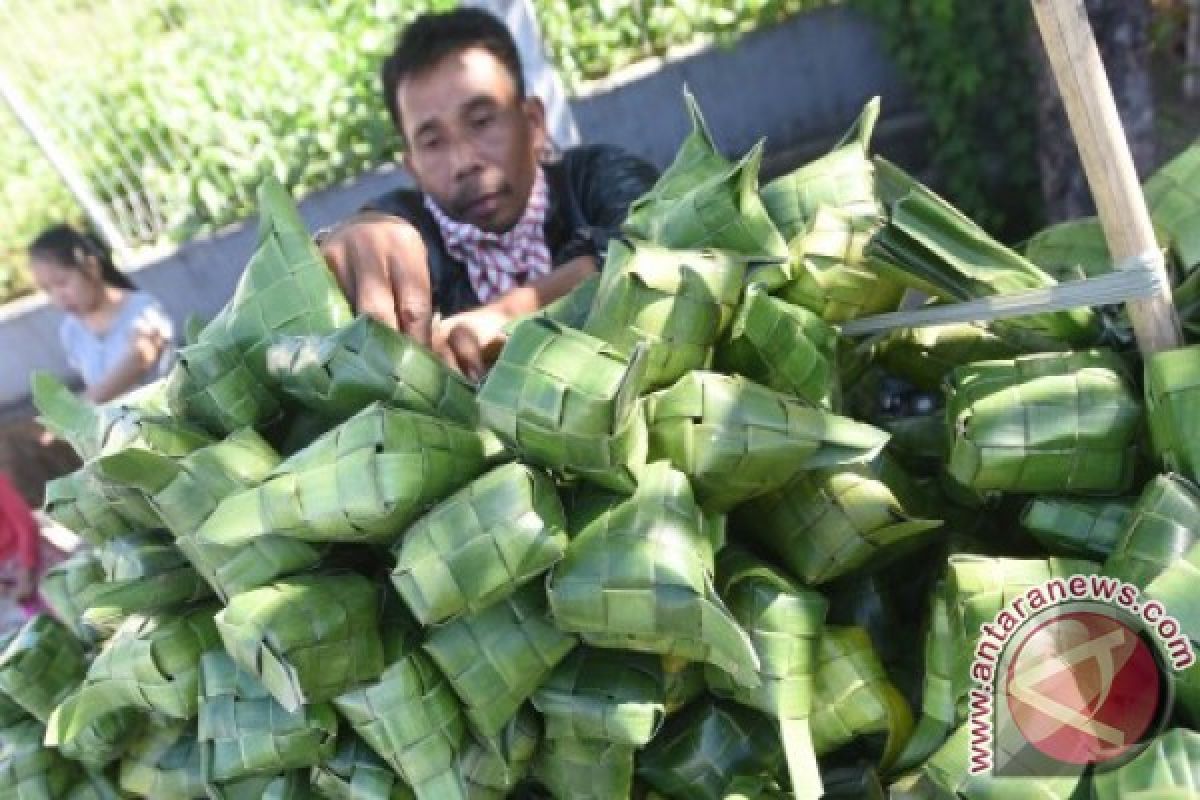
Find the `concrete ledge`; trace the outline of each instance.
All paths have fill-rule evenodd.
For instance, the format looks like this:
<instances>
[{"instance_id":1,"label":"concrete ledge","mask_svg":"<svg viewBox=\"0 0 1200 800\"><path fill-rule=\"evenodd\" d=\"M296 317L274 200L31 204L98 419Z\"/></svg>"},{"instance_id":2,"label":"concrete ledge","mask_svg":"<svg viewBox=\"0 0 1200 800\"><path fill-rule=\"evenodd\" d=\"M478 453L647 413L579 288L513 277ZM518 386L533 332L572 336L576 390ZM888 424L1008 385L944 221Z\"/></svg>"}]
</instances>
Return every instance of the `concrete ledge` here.
<instances>
[{"instance_id":1,"label":"concrete ledge","mask_svg":"<svg viewBox=\"0 0 1200 800\"><path fill-rule=\"evenodd\" d=\"M659 60L634 66L590 87L571 104L585 141L618 144L663 168L669 163L689 127L680 92L686 84L696 96L718 145L728 154L742 154L761 138L767 139L764 179L823 152L858 114L867 99L879 93L885 102L877 137L877 149L903 163L913 162L906 154L924 122L910 94L884 53L877 30L863 15L840 6L799 15L778 26L746 35L733 47L692 47ZM133 281L156 295L179 325L192 313L208 319L227 301L255 244L254 220L185 245L131 271ZM0 412L26 406L29 373L45 369L65 377L69 373L57 340L59 313L35 295L0 308ZM352 183L315 193L301 202L301 212L313 230L343 219L371 198L403 184L408 179L394 167L370 172Z\"/></svg>"}]
</instances>

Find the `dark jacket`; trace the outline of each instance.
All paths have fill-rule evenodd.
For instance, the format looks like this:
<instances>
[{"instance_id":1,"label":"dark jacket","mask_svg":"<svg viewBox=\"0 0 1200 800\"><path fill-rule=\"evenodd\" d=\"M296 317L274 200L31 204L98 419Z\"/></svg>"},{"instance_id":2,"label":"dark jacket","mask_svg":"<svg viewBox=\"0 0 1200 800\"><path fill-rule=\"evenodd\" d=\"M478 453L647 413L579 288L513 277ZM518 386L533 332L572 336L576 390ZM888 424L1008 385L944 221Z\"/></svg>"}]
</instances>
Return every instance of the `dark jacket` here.
<instances>
[{"instance_id":1,"label":"dark jacket","mask_svg":"<svg viewBox=\"0 0 1200 800\"><path fill-rule=\"evenodd\" d=\"M559 160L544 165L550 201L545 226L547 244L555 267L583 254L595 254L601 261L609 239L617 233L626 216L630 204L649 189L658 177L654 166L613 146L593 145L567 149ZM469 280L465 265L448 254L436 221L425 207L422 194L413 189L399 189L372 200L364 209L398 216L410 221L422 236L428 255L434 310L446 316L479 306L480 302Z\"/></svg>"}]
</instances>

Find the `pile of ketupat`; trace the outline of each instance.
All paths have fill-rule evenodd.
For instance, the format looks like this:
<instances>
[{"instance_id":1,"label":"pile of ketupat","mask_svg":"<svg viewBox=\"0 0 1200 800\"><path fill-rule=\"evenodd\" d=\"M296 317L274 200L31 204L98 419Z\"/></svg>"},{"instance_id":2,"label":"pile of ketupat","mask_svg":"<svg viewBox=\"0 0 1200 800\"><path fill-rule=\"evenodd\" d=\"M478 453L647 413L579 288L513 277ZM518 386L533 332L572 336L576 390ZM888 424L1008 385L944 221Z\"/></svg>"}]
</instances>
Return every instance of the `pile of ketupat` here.
<instances>
[{"instance_id":1,"label":"pile of ketupat","mask_svg":"<svg viewBox=\"0 0 1200 800\"><path fill-rule=\"evenodd\" d=\"M1174 706L1146 749L1107 772L1001 779L968 773L967 696L979 628L1029 586L1083 572L1118 576L1165 605L1193 641L1200 638L1194 576L1200 568L1199 348L1163 353L1140 365L1116 310L1084 308L996 322L901 330L865 342L840 335L839 323L895 309L917 289L937 304L1043 287L1111 268L1094 220L1048 229L1020 254L1000 244L894 165L868 155L876 101L832 153L759 189L760 147L734 163L720 154L689 96L693 130L659 183L635 204L598 277L543 312L514 324L498 361L478 390L406 337L351 312L282 188L263 184L259 244L228 307L190 338L169 378L118 403L89 407L45 375L33 380L44 423L76 448L84 466L48 487L46 511L92 545L46 575L41 589L55 616L38 616L12 635L0 655L0 798L561 798L754 798L817 797L987 798L1190 797L1200 778L1200 672L1173 673ZM1200 290L1200 146L1191 148L1145 187L1172 261L1185 317Z\"/></svg>"}]
</instances>

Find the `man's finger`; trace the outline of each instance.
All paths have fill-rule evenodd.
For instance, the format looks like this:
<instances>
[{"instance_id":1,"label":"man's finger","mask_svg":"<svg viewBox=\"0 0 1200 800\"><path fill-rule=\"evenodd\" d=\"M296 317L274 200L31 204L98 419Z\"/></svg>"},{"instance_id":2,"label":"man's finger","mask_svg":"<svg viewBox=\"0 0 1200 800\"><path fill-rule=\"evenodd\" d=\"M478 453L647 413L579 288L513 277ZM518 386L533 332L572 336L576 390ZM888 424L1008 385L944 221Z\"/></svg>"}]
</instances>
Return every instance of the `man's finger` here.
<instances>
[{"instance_id":1,"label":"man's finger","mask_svg":"<svg viewBox=\"0 0 1200 800\"><path fill-rule=\"evenodd\" d=\"M366 252L355 252L357 292L354 300L356 312L366 314L395 330L400 330L396 314L391 282L387 274L387 261L376 257L374 253Z\"/></svg>"},{"instance_id":2,"label":"man's finger","mask_svg":"<svg viewBox=\"0 0 1200 800\"><path fill-rule=\"evenodd\" d=\"M404 240L403 255L394 252L390 255L388 269L395 311L399 324L399 329L424 345L429 346L432 340L432 295L429 271L425 266L424 246L414 229L401 228L398 235Z\"/></svg>"},{"instance_id":3,"label":"man's finger","mask_svg":"<svg viewBox=\"0 0 1200 800\"><path fill-rule=\"evenodd\" d=\"M346 256L346 246L340 238L335 238L323 244L320 248L321 254L336 280L344 295L348 298L355 298L357 289L353 273L349 268L348 260Z\"/></svg>"},{"instance_id":4,"label":"man's finger","mask_svg":"<svg viewBox=\"0 0 1200 800\"><path fill-rule=\"evenodd\" d=\"M433 344L433 349L436 355L452 369L462 375L464 374L462 367L460 366L454 353L447 343L443 340L439 341L435 340Z\"/></svg>"},{"instance_id":5,"label":"man's finger","mask_svg":"<svg viewBox=\"0 0 1200 800\"><path fill-rule=\"evenodd\" d=\"M483 354L478 339L470 332L461 328L453 331L447 340L448 344L453 351L457 361L462 368L463 374L470 380L476 382L481 381L484 371L484 365Z\"/></svg>"}]
</instances>

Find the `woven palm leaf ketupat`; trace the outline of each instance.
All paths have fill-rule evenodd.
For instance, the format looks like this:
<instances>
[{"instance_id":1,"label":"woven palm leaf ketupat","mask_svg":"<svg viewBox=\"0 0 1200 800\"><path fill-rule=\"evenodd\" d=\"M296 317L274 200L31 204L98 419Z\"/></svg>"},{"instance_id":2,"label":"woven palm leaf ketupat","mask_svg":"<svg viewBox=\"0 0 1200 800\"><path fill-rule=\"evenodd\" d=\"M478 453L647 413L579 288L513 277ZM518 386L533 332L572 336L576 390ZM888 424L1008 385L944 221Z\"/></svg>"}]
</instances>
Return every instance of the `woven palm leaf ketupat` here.
<instances>
[{"instance_id":1,"label":"woven palm leaf ketupat","mask_svg":"<svg viewBox=\"0 0 1200 800\"><path fill-rule=\"evenodd\" d=\"M109 628L112 620L120 620L137 612L155 611L201 600L212 596L213 591L166 534L160 533L146 533L112 539L99 548L97 552L106 579L92 591L83 619L86 624L99 628Z\"/></svg>"},{"instance_id":2,"label":"woven palm leaf ketupat","mask_svg":"<svg viewBox=\"0 0 1200 800\"><path fill-rule=\"evenodd\" d=\"M1144 587L1143 594L1147 601L1155 601L1171 615L1172 622L1163 622L1156 630L1166 657L1173 671L1169 677L1173 684L1175 705L1175 718L1193 728L1200 724L1200 666L1196 662L1196 654L1200 649L1200 604L1197 600L1196 584L1200 577L1200 547L1193 545L1182 557L1174 559Z\"/></svg>"},{"instance_id":3,"label":"woven palm leaf ketupat","mask_svg":"<svg viewBox=\"0 0 1200 800\"><path fill-rule=\"evenodd\" d=\"M827 626L819 638L818 659L810 719L814 747L818 756L824 756L857 738L869 735L883 735L882 751L877 763L886 771L904 747L913 729L912 713L905 698L891 682L865 630L859 627Z\"/></svg>"},{"instance_id":4,"label":"woven palm leaf ketupat","mask_svg":"<svg viewBox=\"0 0 1200 800\"><path fill-rule=\"evenodd\" d=\"M421 800L449 800L466 797L465 790L454 765L465 743L466 727L462 708L446 678L420 648L416 628L393 609L385 615L384 634L386 668L378 678L334 698L334 707L369 747L389 764Z\"/></svg>"},{"instance_id":5,"label":"woven palm leaf ketupat","mask_svg":"<svg viewBox=\"0 0 1200 800\"><path fill-rule=\"evenodd\" d=\"M725 512L755 496L779 488L801 469L860 462L873 458L887 442L887 434L871 426L809 407L784 393L772 391L744 378L694 370L672 387L645 398L645 413L650 433L650 460L665 459L691 479L696 498L707 512Z\"/></svg>"},{"instance_id":6,"label":"woven palm leaf ketupat","mask_svg":"<svg viewBox=\"0 0 1200 800\"><path fill-rule=\"evenodd\" d=\"M231 341L245 354L250 371L256 376L266 377L265 353L274 335L316 335L327 334L351 322L352 316L348 303L315 245L292 200L279 182L269 177L260 184L257 197L260 213L257 247L247 264L229 302L200 334L199 343Z\"/></svg>"},{"instance_id":7,"label":"woven palm leaf ketupat","mask_svg":"<svg viewBox=\"0 0 1200 800\"><path fill-rule=\"evenodd\" d=\"M504 800L527 775L542 741L541 720L530 704L525 704L497 736L481 742L473 737L465 740L458 763L458 771L465 785L467 797L471 800Z\"/></svg>"},{"instance_id":8,"label":"woven palm leaf ketupat","mask_svg":"<svg viewBox=\"0 0 1200 800\"><path fill-rule=\"evenodd\" d=\"M178 359L165 380L171 412L178 417L193 420L207 430L223 435L248 427L261 427L278 420L283 412L280 401L249 364L244 353L225 331L209 335L206 340L187 345L178 351Z\"/></svg>"},{"instance_id":9,"label":"woven palm leaf ketupat","mask_svg":"<svg viewBox=\"0 0 1200 800\"><path fill-rule=\"evenodd\" d=\"M84 650L69 629L49 615L40 614L29 619L7 643L0 655L0 690L42 723L46 722L54 709L82 680L87 668Z\"/></svg>"},{"instance_id":10,"label":"woven palm leaf ketupat","mask_svg":"<svg viewBox=\"0 0 1200 800\"><path fill-rule=\"evenodd\" d=\"M772 294L790 303L811 310L830 323L835 324L865 316L897 310L905 290L900 283L883 273L881 263L866 250L881 223L875 216L859 217L829 206L818 209L808 228L790 240L787 260L779 265L767 266L755 271L749 280L763 283Z\"/></svg>"},{"instance_id":11,"label":"woven palm leaf ketupat","mask_svg":"<svg viewBox=\"0 0 1200 800\"><path fill-rule=\"evenodd\" d=\"M878 192L886 208L887 222L867 247L867 255L877 259L889 277L948 301L960 301L1054 286L1057 282L1048 273L1000 243L926 187L885 159L875 158ZM1090 308L1039 314L998 321L994 328L1051 345L1058 342L1080 347L1094 345L1101 333L1100 318Z\"/></svg>"},{"instance_id":12,"label":"woven palm leaf ketupat","mask_svg":"<svg viewBox=\"0 0 1200 800\"><path fill-rule=\"evenodd\" d=\"M132 446L138 446L168 455L180 455L212 441L207 435L170 419L146 392L157 391L157 387L147 387L120 400L97 405L75 395L56 378L47 373L34 373L31 379L33 402L39 413L38 421L57 436L67 441L83 461ZM139 400L146 402L145 406L138 406Z\"/></svg>"},{"instance_id":13,"label":"woven palm leaf ketupat","mask_svg":"<svg viewBox=\"0 0 1200 800\"><path fill-rule=\"evenodd\" d=\"M565 516L553 482L544 473L513 462L484 474L424 515L404 533L394 550L397 562L390 579L412 613L423 626L446 621L463 613L474 613L512 593L515 589L546 571L564 556L568 539Z\"/></svg>"},{"instance_id":14,"label":"woven palm leaf ketupat","mask_svg":"<svg viewBox=\"0 0 1200 800\"><path fill-rule=\"evenodd\" d=\"M646 366L644 348L636 348L630 359L604 341L544 319L533 318L517 323L478 394L481 421L513 449L524 462L574 474L616 491L629 492L635 487L637 471L644 465L647 435L636 397Z\"/></svg>"},{"instance_id":15,"label":"woven palm leaf ketupat","mask_svg":"<svg viewBox=\"0 0 1200 800\"><path fill-rule=\"evenodd\" d=\"M137 709L127 708L100 716L78 730L77 734L68 742L59 745L58 750L63 756L93 769L102 769L124 755L130 744L147 725L145 714ZM74 714L73 708L78 701L78 693L69 695L58 707L55 713L67 716Z\"/></svg>"},{"instance_id":16,"label":"woven palm leaf ketupat","mask_svg":"<svg viewBox=\"0 0 1200 800\"><path fill-rule=\"evenodd\" d=\"M849 216L869 219L881 216L882 210L876 195L873 165L867 153L880 110L880 97L873 97L865 106L858 119L829 153L768 184L761 191L763 202L771 218L788 242L810 230L814 219L823 207L833 208Z\"/></svg>"},{"instance_id":17,"label":"woven palm leaf ketupat","mask_svg":"<svg viewBox=\"0 0 1200 800\"><path fill-rule=\"evenodd\" d=\"M637 776L666 797L685 797L697 800L724 800L726 787L734 776L741 774L780 774L784 762L782 749L773 722L767 717L741 706L705 698L669 718L663 730L638 757Z\"/></svg>"},{"instance_id":18,"label":"woven palm leaf ketupat","mask_svg":"<svg viewBox=\"0 0 1200 800\"><path fill-rule=\"evenodd\" d=\"M225 497L260 483L279 463L279 456L253 429L241 429L217 444L196 450L181 459L171 459L134 448L96 460L95 469L111 483L124 484L143 493L162 523L176 536L175 544L222 600L314 565L322 552L311 544L276 534L265 534L243 544L228 546L201 540L195 533Z\"/></svg>"},{"instance_id":19,"label":"woven palm leaf ketupat","mask_svg":"<svg viewBox=\"0 0 1200 800\"><path fill-rule=\"evenodd\" d=\"M808 720L811 709L817 661L817 641L823 629L829 601L815 591L804 589L764 562L735 546L728 546L718 555L717 566L718 590L738 622L749 635L760 661L760 688L747 689L734 685L726 674L710 667L706 668L708 684L715 695L726 697L777 718L792 785L797 794L815 795L820 793L820 781Z\"/></svg>"},{"instance_id":20,"label":"woven palm leaf ketupat","mask_svg":"<svg viewBox=\"0 0 1200 800\"><path fill-rule=\"evenodd\" d=\"M34 719L27 719L7 729L0 739L0 797L12 800L54 800L65 797L80 776L78 765L51 749L42 746L44 727Z\"/></svg>"},{"instance_id":21,"label":"woven palm leaf ketupat","mask_svg":"<svg viewBox=\"0 0 1200 800\"><path fill-rule=\"evenodd\" d=\"M814 406L832 409L839 393L836 369L837 332L813 312L770 296L760 284L751 284L746 290L742 303L727 335L716 348L715 364L721 371L739 374L770 388L799 398Z\"/></svg>"},{"instance_id":22,"label":"woven palm leaf ketupat","mask_svg":"<svg viewBox=\"0 0 1200 800\"><path fill-rule=\"evenodd\" d=\"M95 633L82 622L83 611L88 607L91 594L104 579L103 567L91 548L81 548L68 558L48 567L39 581L39 595L56 618L70 629L73 634L82 642L89 644L95 640Z\"/></svg>"},{"instance_id":23,"label":"woven palm leaf ketupat","mask_svg":"<svg viewBox=\"0 0 1200 800\"><path fill-rule=\"evenodd\" d=\"M747 260L727 252L670 250L642 241L613 241L609 246L594 303L582 331L608 342L629 356L639 342L645 342L647 365L642 388L651 390L672 384L690 370L705 367L710 358L713 344L729 324L740 298Z\"/></svg>"},{"instance_id":24,"label":"woven palm leaf ketupat","mask_svg":"<svg viewBox=\"0 0 1200 800\"><path fill-rule=\"evenodd\" d=\"M1023 351L1017 344L978 324L968 323L939 326L899 329L889 334L879 343L876 358L890 373L908 380L921 389L933 391L941 388L948 374L956 368L981 361L1008 359L1020 355Z\"/></svg>"},{"instance_id":25,"label":"woven palm leaf ketupat","mask_svg":"<svg viewBox=\"0 0 1200 800\"><path fill-rule=\"evenodd\" d=\"M870 565L879 566L883 557L892 556L917 543L942 526L942 521L916 515L928 505L921 491L886 452L870 463L801 473L785 485L738 508L734 515L734 525L750 541L760 545L805 584L817 586Z\"/></svg>"},{"instance_id":26,"label":"woven palm leaf ketupat","mask_svg":"<svg viewBox=\"0 0 1200 800\"><path fill-rule=\"evenodd\" d=\"M338 733L337 747L333 756L311 769L310 784L324 800L413 800L414 794L382 759L377 755L358 737L348 730L343 730Z\"/></svg>"},{"instance_id":27,"label":"woven palm leaf ketupat","mask_svg":"<svg viewBox=\"0 0 1200 800\"><path fill-rule=\"evenodd\" d=\"M556 627L547 608L545 590L539 581L523 586L511 595L482 610L432 629L424 642L424 648L450 683L463 704L465 714L476 732L485 737L495 736L559 663L578 644L575 636Z\"/></svg>"},{"instance_id":28,"label":"woven palm leaf ketupat","mask_svg":"<svg viewBox=\"0 0 1200 800\"><path fill-rule=\"evenodd\" d=\"M1200 347L1194 346L1165 351L1148 356L1145 363L1145 388L1146 408L1152 444L1156 455L1167 470L1182 473L1194 481L1200 478L1200 429L1197 425L1197 404L1200 399Z\"/></svg>"},{"instance_id":29,"label":"woven palm leaf ketupat","mask_svg":"<svg viewBox=\"0 0 1200 800\"><path fill-rule=\"evenodd\" d=\"M912 733L892 767L895 772L903 772L914 768L925 762L943 743L955 728L957 715L952 675L957 663L957 644L950 618L949 604L943 583L939 582L932 591L924 645L924 671L921 695L921 714Z\"/></svg>"},{"instance_id":30,"label":"woven palm leaf ketupat","mask_svg":"<svg viewBox=\"0 0 1200 800\"><path fill-rule=\"evenodd\" d=\"M300 406L332 420L345 420L373 402L447 419L472 428L479 420L472 386L424 346L368 316L359 316L350 324L325 335L277 336L267 349L266 360L268 373L278 392Z\"/></svg>"},{"instance_id":31,"label":"woven palm leaf ketupat","mask_svg":"<svg viewBox=\"0 0 1200 800\"><path fill-rule=\"evenodd\" d=\"M43 510L51 519L75 533L86 542L97 546L110 539L151 526L145 518L136 523L129 522L105 496L94 470L80 469L66 475L49 480L45 485Z\"/></svg>"},{"instance_id":32,"label":"woven palm leaf ketupat","mask_svg":"<svg viewBox=\"0 0 1200 800\"><path fill-rule=\"evenodd\" d=\"M26 719L31 719L29 714L7 694L0 692L0 729L6 730L10 727ZM16 631L12 631L0 640L0 651L15 635Z\"/></svg>"},{"instance_id":33,"label":"woven palm leaf ketupat","mask_svg":"<svg viewBox=\"0 0 1200 800\"><path fill-rule=\"evenodd\" d=\"M326 800L317 790L312 787L308 770L293 770L281 774L273 778L262 790L260 795L253 795L257 797L261 796L261 800Z\"/></svg>"},{"instance_id":34,"label":"woven palm leaf ketupat","mask_svg":"<svg viewBox=\"0 0 1200 800\"><path fill-rule=\"evenodd\" d=\"M1134 506L1127 524L1122 530L1111 553L1104 563L1104 573L1143 588L1173 563L1184 556L1200 538L1200 488L1186 478L1172 474L1157 476L1146 485Z\"/></svg>"},{"instance_id":35,"label":"woven palm leaf ketupat","mask_svg":"<svg viewBox=\"0 0 1200 800\"><path fill-rule=\"evenodd\" d=\"M195 534L200 540L225 545L240 545L269 533L310 541L387 544L428 507L446 497L484 471L487 465L487 438L479 432L443 420L375 404L368 407L280 464L261 484L226 496Z\"/></svg>"},{"instance_id":36,"label":"woven palm leaf ketupat","mask_svg":"<svg viewBox=\"0 0 1200 800\"><path fill-rule=\"evenodd\" d=\"M546 788L555 800L624 800L631 797L634 769L634 748L602 740L556 739L544 739L532 767L532 776Z\"/></svg>"},{"instance_id":37,"label":"woven palm leaf ketupat","mask_svg":"<svg viewBox=\"0 0 1200 800\"><path fill-rule=\"evenodd\" d=\"M1066 498L1046 496L1032 499L1021 514L1021 524L1047 552L1054 555L1103 561L1109 557L1129 525L1133 514L1132 501L1106 498Z\"/></svg>"},{"instance_id":38,"label":"woven palm leaf ketupat","mask_svg":"<svg viewBox=\"0 0 1200 800\"><path fill-rule=\"evenodd\" d=\"M131 747L127 757L121 761L119 776L119 788L127 794L151 800L202 800L207 797L201 766L200 747L195 735L194 724L178 722L163 726L150 726Z\"/></svg>"},{"instance_id":39,"label":"woven palm leaf ketupat","mask_svg":"<svg viewBox=\"0 0 1200 800\"><path fill-rule=\"evenodd\" d=\"M1099 771L1093 782L1093 797L1097 800L1121 800L1132 796L1137 792L1145 792L1147 797L1169 797L1169 790L1186 789L1194 791L1200 788L1200 733L1184 728L1172 728L1160 734L1143 750L1127 762L1113 769Z\"/></svg>"},{"instance_id":40,"label":"woven palm leaf ketupat","mask_svg":"<svg viewBox=\"0 0 1200 800\"><path fill-rule=\"evenodd\" d=\"M1161 229L1169 240L1171 248L1184 271L1190 273L1200 266L1200 188L1200 143L1194 143L1152 176L1145 185L1144 192L1151 216L1157 227Z\"/></svg>"},{"instance_id":41,"label":"woven palm leaf ketupat","mask_svg":"<svg viewBox=\"0 0 1200 800\"><path fill-rule=\"evenodd\" d=\"M131 709L150 712L172 719L185 720L195 716L198 708L199 664L202 653L221 647L213 620L214 606L201 606L187 612L168 615L137 615L126 620L92 662L72 704L60 706L47 723L46 744L53 746L67 746L88 726L107 715Z\"/></svg>"},{"instance_id":42,"label":"woven palm leaf ketupat","mask_svg":"<svg viewBox=\"0 0 1200 800\"><path fill-rule=\"evenodd\" d=\"M543 715L546 738L606 741L635 748L643 747L653 738L665 717L665 688L661 658L648 654L627 653L583 646L576 649L557 665L531 698L532 704Z\"/></svg>"},{"instance_id":43,"label":"woven palm leaf ketupat","mask_svg":"<svg viewBox=\"0 0 1200 800\"><path fill-rule=\"evenodd\" d=\"M1138 456L1138 440L1143 426L1141 406L1112 356L1103 350L1077 353L1023 356L1010 361L989 361L958 368L947 377L947 422L952 435L946 469L955 481L972 489L1023 492L1119 493L1130 487Z\"/></svg>"},{"instance_id":44,"label":"woven palm leaf ketupat","mask_svg":"<svg viewBox=\"0 0 1200 800\"><path fill-rule=\"evenodd\" d=\"M712 542L705 534L705 523L686 477L662 461L648 466L634 495L597 517L572 540L565 559L553 570L548 587L550 606L557 626L578 633L593 645L678 656L690 660L707 662L729 673L740 686L757 687L759 662L749 638L725 608L714 587Z\"/></svg>"},{"instance_id":45,"label":"woven palm leaf ketupat","mask_svg":"<svg viewBox=\"0 0 1200 800\"><path fill-rule=\"evenodd\" d=\"M258 678L273 698L290 713L302 706L332 699L358 684L378 677L384 666L378 619L379 589L374 583L356 573L337 574L308 574L291 577L237 595L215 616L215 624L228 653L237 664Z\"/></svg>"},{"instance_id":46,"label":"woven palm leaf ketupat","mask_svg":"<svg viewBox=\"0 0 1200 800\"><path fill-rule=\"evenodd\" d=\"M239 667L223 652L216 651L204 654L201 663L201 690L197 734L201 749L202 769L205 782L224 783L255 774L313 767L332 757L336 743L338 724L333 708L327 703L312 704L290 712L282 709L254 676Z\"/></svg>"},{"instance_id":47,"label":"woven palm leaf ketupat","mask_svg":"<svg viewBox=\"0 0 1200 800\"><path fill-rule=\"evenodd\" d=\"M1110 272L1113 267L1111 254L1100 221L1097 217L1088 217L1055 224L1034 235L1025 245L1023 252L1025 257L1060 281L1077 280Z\"/></svg>"}]
</instances>

